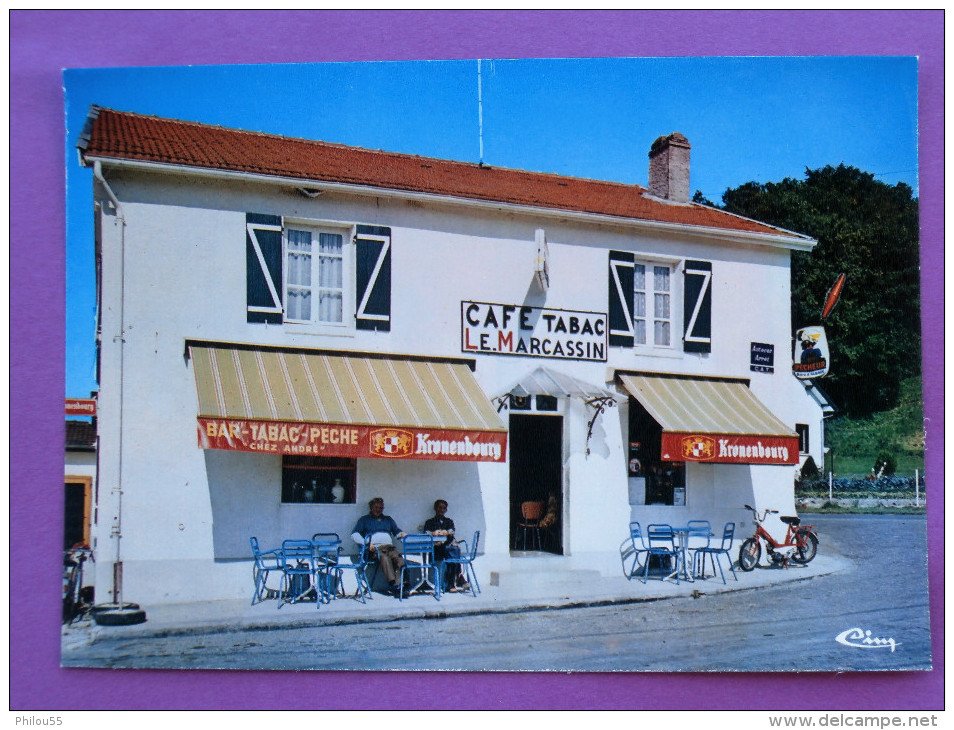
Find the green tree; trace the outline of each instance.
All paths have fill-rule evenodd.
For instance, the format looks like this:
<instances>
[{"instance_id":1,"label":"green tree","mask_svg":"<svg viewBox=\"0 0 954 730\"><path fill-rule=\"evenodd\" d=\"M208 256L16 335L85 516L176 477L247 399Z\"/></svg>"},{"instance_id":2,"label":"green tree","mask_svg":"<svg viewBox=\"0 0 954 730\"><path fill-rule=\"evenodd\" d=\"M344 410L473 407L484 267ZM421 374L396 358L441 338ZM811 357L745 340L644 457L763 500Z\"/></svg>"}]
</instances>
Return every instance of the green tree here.
<instances>
[{"instance_id":1,"label":"green tree","mask_svg":"<svg viewBox=\"0 0 954 730\"><path fill-rule=\"evenodd\" d=\"M863 417L896 405L902 378L921 373L918 202L908 184L889 185L876 181L873 175L846 165L814 170L806 169L805 180L786 179L778 183L748 183L725 192L722 198L725 210L814 237L819 242L813 251L792 253L792 329L819 324L825 296L839 274L845 272L848 278L839 303L825 323L830 345L830 369L823 388L847 414Z\"/></svg>"}]
</instances>

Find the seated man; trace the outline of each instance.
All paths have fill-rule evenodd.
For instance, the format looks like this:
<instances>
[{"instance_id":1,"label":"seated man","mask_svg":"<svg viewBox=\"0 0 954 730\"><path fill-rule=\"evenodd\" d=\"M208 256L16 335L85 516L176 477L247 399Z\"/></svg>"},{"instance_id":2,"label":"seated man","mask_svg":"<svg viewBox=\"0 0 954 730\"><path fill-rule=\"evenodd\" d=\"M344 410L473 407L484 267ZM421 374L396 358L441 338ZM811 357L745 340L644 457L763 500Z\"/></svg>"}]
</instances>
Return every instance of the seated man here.
<instances>
[{"instance_id":1,"label":"seated man","mask_svg":"<svg viewBox=\"0 0 954 730\"><path fill-rule=\"evenodd\" d=\"M372 535L370 550L376 558L389 584L389 592L393 595L398 595L400 588L398 581L404 561L400 552L395 546L392 540L403 538L406 533L400 529L391 517L383 514L384 502L382 498L376 497L369 502L369 514L358 519L352 534L352 539L361 546L368 534Z\"/></svg>"},{"instance_id":2,"label":"seated man","mask_svg":"<svg viewBox=\"0 0 954 730\"><path fill-rule=\"evenodd\" d=\"M438 499L434 503L435 516L427 520L424 524L424 530L435 537L435 561L440 564L447 556L460 557L460 551L454 544L455 526L453 520L446 516L448 504L446 500ZM456 592L461 577L459 564L448 564L446 568L443 590L449 592Z\"/></svg>"}]
</instances>

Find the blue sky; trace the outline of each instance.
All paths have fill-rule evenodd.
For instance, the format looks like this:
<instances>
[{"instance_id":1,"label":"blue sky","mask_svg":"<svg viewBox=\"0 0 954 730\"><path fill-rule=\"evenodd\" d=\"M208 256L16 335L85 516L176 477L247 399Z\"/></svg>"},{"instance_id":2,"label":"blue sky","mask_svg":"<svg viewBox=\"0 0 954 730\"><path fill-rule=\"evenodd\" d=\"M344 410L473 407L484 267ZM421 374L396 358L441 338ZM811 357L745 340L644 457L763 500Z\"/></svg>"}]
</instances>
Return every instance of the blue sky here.
<instances>
[{"instance_id":1,"label":"blue sky","mask_svg":"<svg viewBox=\"0 0 954 730\"><path fill-rule=\"evenodd\" d=\"M481 62L483 162L493 165L646 185L647 151L654 138L678 130L692 143L691 188L719 203L724 190L749 181L775 182L787 177L802 178L805 169L845 163L873 174L886 184L907 183L917 192L917 62L914 57L838 57L485 60ZM86 397L95 388L95 288L92 234L92 174L78 165L75 144L90 105L371 148L474 162L481 160L477 61L394 62L65 70L67 191L66 397Z\"/></svg>"}]
</instances>

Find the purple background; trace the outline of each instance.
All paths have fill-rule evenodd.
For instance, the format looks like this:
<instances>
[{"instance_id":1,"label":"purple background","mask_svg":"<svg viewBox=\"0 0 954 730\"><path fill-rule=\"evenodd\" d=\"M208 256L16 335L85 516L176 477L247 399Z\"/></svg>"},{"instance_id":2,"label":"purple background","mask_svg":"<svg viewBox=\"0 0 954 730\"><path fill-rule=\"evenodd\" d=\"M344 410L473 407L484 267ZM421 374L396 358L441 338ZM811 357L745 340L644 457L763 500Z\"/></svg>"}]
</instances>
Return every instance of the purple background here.
<instances>
[{"instance_id":1,"label":"purple background","mask_svg":"<svg viewBox=\"0 0 954 730\"><path fill-rule=\"evenodd\" d=\"M10 285L11 289L10 426L10 710L153 709L348 709L536 709L930 710L943 708L943 21L943 11L334 11L10 11ZM903 55L919 57L923 327L927 464L933 497L928 515L934 668L933 672L717 675L477 673L428 674L427 696L420 696L422 674L388 673L387 692L370 699L364 677L299 673L59 669L60 534L62 518L64 359L64 119L61 70L65 68L200 64L531 57L694 56L704 55ZM316 682L334 691L317 693Z\"/></svg>"}]
</instances>

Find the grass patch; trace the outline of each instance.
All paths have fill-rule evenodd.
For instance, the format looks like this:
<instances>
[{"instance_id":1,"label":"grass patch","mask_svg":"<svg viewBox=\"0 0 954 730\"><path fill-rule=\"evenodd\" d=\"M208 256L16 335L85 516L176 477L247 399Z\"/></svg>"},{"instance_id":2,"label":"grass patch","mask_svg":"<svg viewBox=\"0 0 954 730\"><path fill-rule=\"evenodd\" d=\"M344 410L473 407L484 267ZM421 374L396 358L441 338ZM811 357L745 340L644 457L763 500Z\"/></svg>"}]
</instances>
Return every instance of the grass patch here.
<instances>
[{"instance_id":1,"label":"grass patch","mask_svg":"<svg viewBox=\"0 0 954 730\"><path fill-rule=\"evenodd\" d=\"M890 453L895 459L895 474L913 476L915 469L924 474L924 433L922 383L919 376L902 381L898 405L893 409L875 414L867 419L854 419L843 416L831 419L826 425L826 443L831 449L834 456L834 471L837 476L863 476L870 474L879 453L884 452Z\"/></svg>"}]
</instances>

